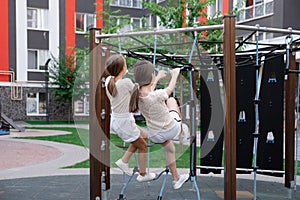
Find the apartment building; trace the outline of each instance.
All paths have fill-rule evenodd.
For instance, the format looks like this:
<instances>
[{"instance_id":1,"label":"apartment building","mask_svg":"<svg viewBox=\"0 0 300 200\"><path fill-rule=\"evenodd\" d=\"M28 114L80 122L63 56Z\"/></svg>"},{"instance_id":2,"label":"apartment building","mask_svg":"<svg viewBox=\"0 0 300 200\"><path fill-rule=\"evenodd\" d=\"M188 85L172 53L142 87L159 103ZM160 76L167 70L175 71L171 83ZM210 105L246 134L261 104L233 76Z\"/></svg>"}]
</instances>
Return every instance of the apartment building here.
<instances>
[{"instance_id":1,"label":"apartment building","mask_svg":"<svg viewBox=\"0 0 300 200\"><path fill-rule=\"evenodd\" d=\"M49 116L50 120L67 119L68 117L67 105L63 102L55 102L52 93L48 93L46 89L45 67L45 63L51 56L58 57L60 52L71 53L73 47L83 48L88 46L88 42L85 37L86 32L92 27L96 27L101 28L104 22L97 16L103 7L103 0L3 0L0 2L1 16L0 20L2 27L0 34L0 96L2 103L2 112L14 120L42 120ZM282 28L294 27L292 29L300 29L300 22L297 16L299 16L297 8L300 8L300 1L296 0L283 1L279 0L233 0L233 8L236 4L239 9L244 10L236 18L238 24L255 25ZM128 14L132 24L125 26L122 31L133 30L138 27L142 28L143 24L143 20L147 20L145 25L155 27L159 26L159 20L142 6L142 0L113 0L110 7L111 11L121 10L120 15ZM86 95L83 102L74 102L73 108L75 115L85 117L89 116L88 95ZM213 6L207 8L208 15L212 16L215 12L228 13L228 4L232 1L226 0L216 0ZM271 33L260 33L260 40L266 40L270 39L282 41L285 36ZM237 36L246 37L248 33L240 31ZM165 0L154 0L160 4L164 4ZM45 102L48 98L50 103Z\"/></svg>"},{"instance_id":2,"label":"apartment building","mask_svg":"<svg viewBox=\"0 0 300 200\"><path fill-rule=\"evenodd\" d=\"M54 101L53 94L46 91L46 76L47 70L45 67L46 62L51 56L58 58L60 52L70 53L73 47L77 47L81 48L88 47L88 42L84 36L90 27L102 27L102 21L94 15L101 9L102 0L3 0L0 2L2 30L0 34L1 41L0 46L0 96L2 104L2 112L14 120L44 120L48 113L50 120L62 120L68 118L67 105L63 102ZM88 97L85 103L81 103L76 106L76 114L84 116L88 116ZM49 107L47 108L46 99L49 99ZM46 98L48 94L50 98Z\"/></svg>"}]
</instances>

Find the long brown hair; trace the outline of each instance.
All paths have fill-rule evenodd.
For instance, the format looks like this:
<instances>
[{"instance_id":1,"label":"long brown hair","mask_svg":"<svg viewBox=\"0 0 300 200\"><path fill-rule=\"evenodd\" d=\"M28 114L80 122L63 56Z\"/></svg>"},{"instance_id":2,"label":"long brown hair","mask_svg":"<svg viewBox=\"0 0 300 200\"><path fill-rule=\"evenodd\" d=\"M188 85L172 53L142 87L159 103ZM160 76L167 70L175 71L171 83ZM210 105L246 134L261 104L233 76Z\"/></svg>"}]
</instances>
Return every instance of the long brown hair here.
<instances>
[{"instance_id":1,"label":"long brown hair","mask_svg":"<svg viewBox=\"0 0 300 200\"><path fill-rule=\"evenodd\" d=\"M139 88L143 86L145 86L151 84L152 79L152 75L154 72L154 67L152 63L146 60L140 60L135 63L134 66L134 79L136 83L136 84L131 95L129 106L129 111L132 112L137 112L139 108L138 106L139 94Z\"/></svg>"},{"instance_id":2,"label":"long brown hair","mask_svg":"<svg viewBox=\"0 0 300 200\"><path fill-rule=\"evenodd\" d=\"M111 96L112 95L114 98L117 94L117 90L115 84L115 77L116 77L122 72L123 68L125 65L125 60L123 56L119 54L117 54L109 57L105 63L106 72L111 76L111 80L110 78L108 85L108 90Z\"/></svg>"}]
</instances>

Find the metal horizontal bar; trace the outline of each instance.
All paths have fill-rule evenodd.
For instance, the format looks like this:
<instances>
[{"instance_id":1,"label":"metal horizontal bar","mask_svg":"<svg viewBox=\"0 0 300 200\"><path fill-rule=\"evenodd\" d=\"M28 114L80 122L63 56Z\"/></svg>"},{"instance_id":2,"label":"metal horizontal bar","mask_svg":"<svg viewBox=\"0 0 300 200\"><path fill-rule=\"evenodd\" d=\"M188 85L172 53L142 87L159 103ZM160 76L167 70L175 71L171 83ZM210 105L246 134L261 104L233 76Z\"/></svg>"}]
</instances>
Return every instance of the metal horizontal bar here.
<instances>
[{"instance_id":1,"label":"metal horizontal bar","mask_svg":"<svg viewBox=\"0 0 300 200\"><path fill-rule=\"evenodd\" d=\"M270 170L258 169L255 171L264 173L283 173L284 175L285 171L275 170ZM224 167L208 166L196 166L197 168L204 169L209 169L224 170ZM237 171L241 171L250 172L254 171L254 169L250 168L251 169L247 168L236 168Z\"/></svg>"},{"instance_id":2,"label":"metal horizontal bar","mask_svg":"<svg viewBox=\"0 0 300 200\"><path fill-rule=\"evenodd\" d=\"M243 30L259 31L264 32L281 33L291 34L300 35L300 31L298 30L293 30L292 28L284 29L279 28L263 27L258 26L260 25L255 26L245 25L236 25L236 29Z\"/></svg>"},{"instance_id":3,"label":"metal horizontal bar","mask_svg":"<svg viewBox=\"0 0 300 200\"><path fill-rule=\"evenodd\" d=\"M96 38L100 39L103 38L109 38L124 37L137 36L154 35L169 34L173 33L192 32L197 31L195 32L201 31L214 30L218 30L223 29L223 25L211 25L209 26L199 26L195 27L179 28L173 29L157 30L147 31L129 32L125 33L107 34L98 34L97 33Z\"/></svg>"},{"instance_id":4,"label":"metal horizontal bar","mask_svg":"<svg viewBox=\"0 0 300 200\"><path fill-rule=\"evenodd\" d=\"M135 36L156 35L175 33L186 32L188 32L214 30L219 30L224 28L224 26L222 25L212 25L210 26L199 26L195 27L179 28L174 29L156 30L147 31L129 32L125 33L105 34L97 34L96 37L97 39L106 38L124 37ZM259 31L264 32L282 33L300 35L300 31L298 30L294 30L291 28L286 29L267 27L260 27L259 25L255 26L245 25L236 25L236 29L243 30Z\"/></svg>"},{"instance_id":5,"label":"metal horizontal bar","mask_svg":"<svg viewBox=\"0 0 300 200\"><path fill-rule=\"evenodd\" d=\"M289 73L293 73L300 74L300 70L288 70L287 72Z\"/></svg>"}]
</instances>

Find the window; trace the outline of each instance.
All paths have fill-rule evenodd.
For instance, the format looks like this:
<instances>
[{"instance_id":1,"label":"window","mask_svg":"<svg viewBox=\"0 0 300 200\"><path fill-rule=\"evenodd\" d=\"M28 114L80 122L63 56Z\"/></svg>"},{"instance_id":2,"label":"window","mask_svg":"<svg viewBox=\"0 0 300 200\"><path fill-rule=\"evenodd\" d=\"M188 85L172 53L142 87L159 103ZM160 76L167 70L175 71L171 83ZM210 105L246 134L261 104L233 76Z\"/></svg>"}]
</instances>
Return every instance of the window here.
<instances>
[{"instance_id":1,"label":"window","mask_svg":"<svg viewBox=\"0 0 300 200\"><path fill-rule=\"evenodd\" d=\"M74 101L75 115L88 115L89 113L89 95L87 94L85 95L84 96L82 100L78 100Z\"/></svg>"},{"instance_id":2,"label":"window","mask_svg":"<svg viewBox=\"0 0 300 200\"><path fill-rule=\"evenodd\" d=\"M265 14L272 14L273 12L273 1L266 1L265 6Z\"/></svg>"},{"instance_id":3,"label":"window","mask_svg":"<svg viewBox=\"0 0 300 200\"><path fill-rule=\"evenodd\" d=\"M30 50L32 49L28 50L28 70L45 70L45 64L47 60L49 57L49 51L47 50Z\"/></svg>"},{"instance_id":4,"label":"window","mask_svg":"<svg viewBox=\"0 0 300 200\"><path fill-rule=\"evenodd\" d=\"M142 4L140 0L132 0L133 3L132 4L133 7L136 8L142 8Z\"/></svg>"},{"instance_id":5,"label":"window","mask_svg":"<svg viewBox=\"0 0 300 200\"><path fill-rule=\"evenodd\" d=\"M119 0L112 0L111 5L116 6L118 6L119 2Z\"/></svg>"},{"instance_id":6,"label":"window","mask_svg":"<svg viewBox=\"0 0 300 200\"><path fill-rule=\"evenodd\" d=\"M27 97L27 101L26 105L27 107L27 115L45 115L46 113L46 94L44 93L28 93Z\"/></svg>"},{"instance_id":7,"label":"window","mask_svg":"<svg viewBox=\"0 0 300 200\"><path fill-rule=\"evenodd\" d=\"M150 14L149 16L145 16L145 20L143 24L141 25L144 27L146 27L151 26L152 22L152 15Z\"/></svg>"},{"instance_id":8,"label":"window","mask_svg":"<svg viewBox=\"0 0 300 200\"><path fill-rule=\"evenodd\" d=\"M132 29L136 29L141 28L141 19L139 18L131 18L132 25Z\"/></svg>"},{"instance_id":9,"label":"window","mask_svg":"<svg viewBox=\"0 0 300 200\"><path fill-rule=\"evenodd\" d=\"M222 10L222 0L217 0L215 1L214 1L212 5L208 7L207 12L208 17L213 17L217 12L221 12Z\"/></svg>"},{"instance_id":10,"label":"window","mask_svg":"<svg viewBox=\"0 0 300 200\"><path fill-rule=\"evenodd\" d=\"M28 69L37 69L37 51L33 50L28 50Z\"/></svg>"},{"instance_id":11,"label":"window","mask_svg":"<svg viewBox=\"0 0 300 200\"><path fill-rule=\"evenodd\" d=\"M48 10L44 9L28 8L27 11L27 26L28 28L41 29L48 29Z\"/></svg>"},{"instance_id":12,"label":"window","mask_svg":"<svg viewBox=\"0 0 300 200\"><path fill-rule=\"evenodd\" d=\"M135 29L142 28L142 19L140 18L126 18L122 19L117 19L117 24L120 25L121 23L122 27L120 30L122 32L126 32L131 31Z\"/></svg>"},{"instance_id":13,"label":"window","mask_svg":"<svg viewBox=\"0 0 300 200\"><path fill-rule=\"evenodd\" d=\"M117 22L117 26L118 25L121 27L119 31L123 33L126 32L131 31L131 24L130 26L131 21L130 18L123 18L121 19L116 17Z\"/></svg>"},{"instance_id":14,"label":"window","mask_svg":"<svg viewBox=\"0 0 300 200\"><path fill-rule=\"evenodd\" d=\"M115 6L128 7L138 8L142 8L142 0L112 0L111 5Z\"/></svg>"},{"instance_id":15,"label":"window","mask_svg":"<svg viewBox=\"0 0 300 200\"><path fill-rule=\"evenodd\" d=\"M119 4L122 6L132 7L132 1L130 0L119 0Z\"/></svg>"},{"instance_id":16,"label":"window","mask_svg":"<svg viewBox=\"0 0 300 200\"><path fill-rule=\"evenodd\" d=\"M259 38L257 39L261 40L265 40L272 39L274 37L273 34L273 33L259 32ZM255 42L255 36L254 36L252 38Z\"/></svg>"},{"instance_id":17,"label":"window","mask_svg":"<svg viewBox=\"0 0 300 200\"><path fill-rule=\"evenodd\" d=\"M247 20L256 19L254 18L262 17L268 15L273 14L273 0L246 0L244 4L241 0L236 0L238 8L240 11L237 17L237 21L239 22Z\"/></svg>"},{"instance_id":18,"label":"window","mask_svg":"<svg viewBox=\"0 0 300 200\"><path fill-rule=\"evenodd\" d=\"M95 27L96 21L95 15L93 14L80 13L76 13L76 20L75 24L76 28L75 32L80 33L84 33L88 31L91 28Z\"/></svg>"}]
</instances>

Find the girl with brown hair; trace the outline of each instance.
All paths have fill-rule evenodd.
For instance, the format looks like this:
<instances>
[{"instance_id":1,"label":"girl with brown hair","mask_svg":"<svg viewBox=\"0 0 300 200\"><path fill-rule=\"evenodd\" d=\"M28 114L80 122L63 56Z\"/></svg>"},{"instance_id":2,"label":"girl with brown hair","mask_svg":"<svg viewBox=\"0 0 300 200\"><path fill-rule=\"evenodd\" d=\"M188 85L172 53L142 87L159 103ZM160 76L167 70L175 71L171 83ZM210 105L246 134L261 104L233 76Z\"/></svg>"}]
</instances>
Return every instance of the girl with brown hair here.
<instances>
[{"instance_id":1,"label":"girl with brown hair","mask_svg":"<svg viewBox=\"0 0 300 200\"><path fill-rule=\"evenodd\" d=\"M130 79L126 78L122 78L127 72L127 67L126 62L123 56L118 54L109 57L105 63L106 71L109 75L106 79L105 85L106 87L106 92L111 104L112 111L111 118L111 130L116 133L123 141L131 143L122 158L114 163L124 172L129 175L133 172L129 171L128 162L132 154L137 150L138 150L139 175L136 181L142 182L152 180L156 177L155 173L146 174L146 158L147 144L145 140L148 137L146 132L135 124L135 120L132 113L129 112L129 102L132 91L134 87L133 83Z\"/></svg>"},{"instance_id":2,"label":"girl with brown hair","mask_svg":"<svg viewBox=\"0 0 300 200\"><path fill-rule=\"evenodd\" d=\"M145 60L140 60L134 66L134 78L137 85L130 99L130 112L135 112L139 110L145 118L148 129L148 136L151 141L155 143L158 143L165 147L166 155L166 159L173 178L173 189L179 189L189 178L189 174L179 175L176 167L175 148L172 139L182 133L181 114L177 101L173 97L169 97L175 88L176 82L180 69L178 68L170 70L171 79L167 88L154 90L158 80L164 76L161 70L155 78L154 67L152 63Z\"/></svg>"}]
</instances>

